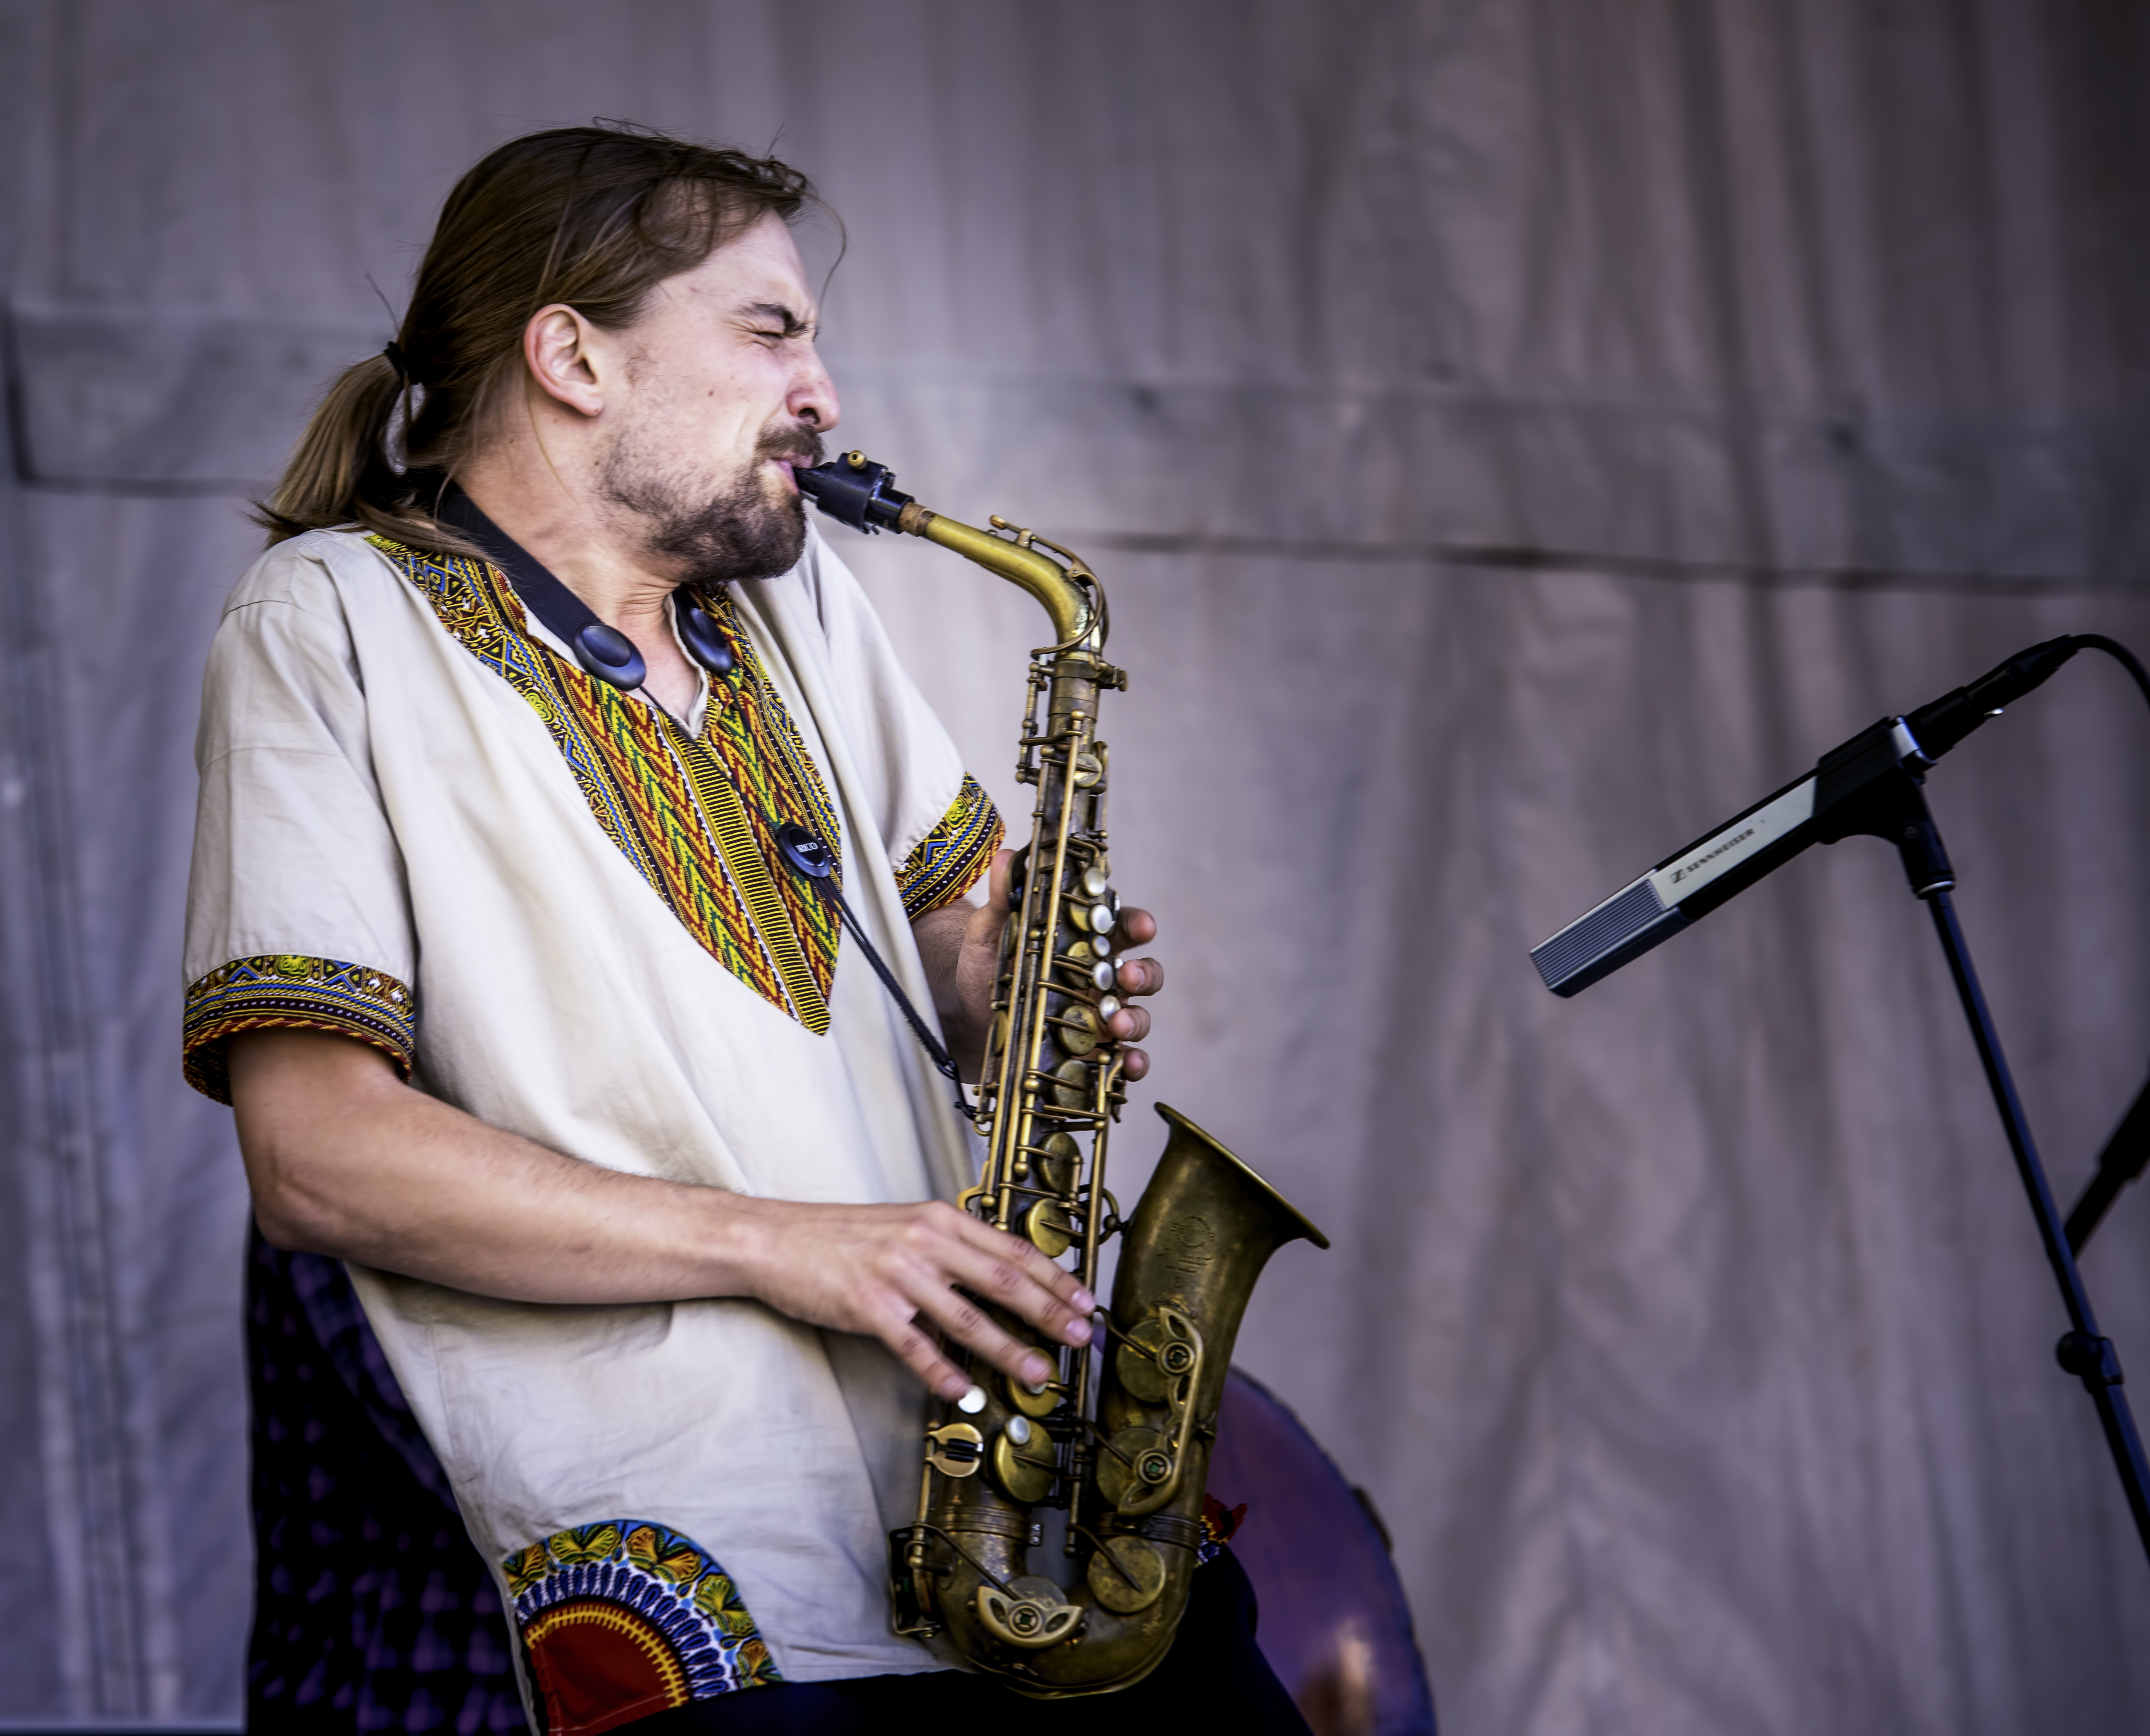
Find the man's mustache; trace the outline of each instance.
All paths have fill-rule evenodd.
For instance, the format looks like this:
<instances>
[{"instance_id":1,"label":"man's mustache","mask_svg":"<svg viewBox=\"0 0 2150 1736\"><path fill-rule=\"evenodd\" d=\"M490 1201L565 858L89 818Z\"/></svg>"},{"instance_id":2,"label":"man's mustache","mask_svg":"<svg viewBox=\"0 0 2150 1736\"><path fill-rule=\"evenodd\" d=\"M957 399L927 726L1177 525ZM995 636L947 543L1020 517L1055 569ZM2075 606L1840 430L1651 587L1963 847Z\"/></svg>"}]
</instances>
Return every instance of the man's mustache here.
<instances>
[{"instance_id":1,"label":"man's mustache","mask_svg":"<svg viewBox=\"0 0 2150 1736\"><path fill-rule=\"evenodd\" d=\"M802 467L812 467L824 462L826 450L820 435L810 428L800 427L765 436L757 445L757 454L763 458L793 459Z\"/></svg>"}]
</instances>

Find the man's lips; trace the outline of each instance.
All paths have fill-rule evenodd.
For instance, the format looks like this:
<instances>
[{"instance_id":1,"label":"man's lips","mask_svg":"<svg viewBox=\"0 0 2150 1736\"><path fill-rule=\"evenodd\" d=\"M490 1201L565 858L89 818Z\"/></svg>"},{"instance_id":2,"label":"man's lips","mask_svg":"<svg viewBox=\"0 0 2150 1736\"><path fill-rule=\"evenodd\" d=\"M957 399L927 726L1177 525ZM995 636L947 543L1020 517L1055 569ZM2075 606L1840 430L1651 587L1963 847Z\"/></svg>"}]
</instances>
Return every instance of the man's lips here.
<instances>
[{"instance_id":1,"label":"man's lips","mask_svg":"<svg viewBox=\"0 0 2150 1736\"><path fill-rule=\"evenodd\" d=\"M767 454L767 461L778 466L786 476L787 481L795 491L796 487L795 473L798 470L813 467L821 462L821 455L818 452L792 450Z\"/></svg>"}]
</instances>

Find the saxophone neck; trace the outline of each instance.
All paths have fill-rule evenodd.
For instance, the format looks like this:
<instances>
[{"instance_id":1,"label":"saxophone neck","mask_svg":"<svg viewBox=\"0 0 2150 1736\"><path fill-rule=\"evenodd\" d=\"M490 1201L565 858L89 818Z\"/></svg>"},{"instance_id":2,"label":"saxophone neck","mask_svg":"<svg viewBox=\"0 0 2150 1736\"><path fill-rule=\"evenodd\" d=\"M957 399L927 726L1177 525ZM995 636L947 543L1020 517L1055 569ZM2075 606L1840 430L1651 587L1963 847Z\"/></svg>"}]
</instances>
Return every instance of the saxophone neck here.
<instances>
[{"instance_id":1,"label":"saxophone neck","mask_svg":"<svg viewBox=\"0 0 2150 1736\"><path fill-rule=\"evenodd\" d=\"M1024 589L1044 608L1052 623L1059 648L1071 649L1080 644L1093 651L1103 648L1105 623L1097 580L1078 558L995 517L993 531L982 530L925 508L912 502L901 509L896 527L950 549ZM1040 544L1063 559L1040 552Z\"/></svg>"},{"instance_id":2,"label":"saxophone neck","mask_svg":"<svg viewBox=\"0 0 2150 1736\"><path fill-rule=\"evenodd\" d=\"M895 487L893 472L855 450L823 465L795 473L797 486L824 512L868 535L888 528L924 537L969 559L1027 590L1046 610L1056 631L1056 650L1103 650L1108 623L1101 588L1091 571L1073 554L995 517L991 531L982 530L931 511Z\"/></svg>"}]
</instances>

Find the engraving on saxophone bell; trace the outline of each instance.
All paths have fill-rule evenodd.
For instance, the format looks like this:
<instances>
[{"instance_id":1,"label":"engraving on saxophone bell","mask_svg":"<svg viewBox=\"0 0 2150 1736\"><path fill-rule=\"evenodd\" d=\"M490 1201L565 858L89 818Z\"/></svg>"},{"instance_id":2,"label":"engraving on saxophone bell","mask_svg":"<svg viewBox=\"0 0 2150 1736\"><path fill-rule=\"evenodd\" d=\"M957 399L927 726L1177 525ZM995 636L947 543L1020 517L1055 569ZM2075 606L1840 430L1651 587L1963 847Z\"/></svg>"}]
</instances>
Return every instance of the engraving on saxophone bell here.
<instances>
[{"instance_id":1,"label":"engraving on saxophone bell","mask_svg":"<svg viewBox=\"0 0 2150 1736\"><path fill-rule=\"evenodd\" d=\"M1209 1224L1199 1216L1190 1216L1173 1222L1167 1229L1167 1261L1173 1269L1192 1274L1209 1264L1214 1258L1217 1238Z\"/></svg>"},{"instance_id":2,"label":"engraving on saxophone bell","mask_svg":"<svg viewBox=\"0 0 2150 1736\"><path fill-rule=\"evenodd\" d=\"M1086 1348L1047 1345L1009 1325L1055 1364L1052 1379L1036 1387L997 1370L956 1403L933 1405L916 1523L891 1535L891 1580L899 1633L941 1635L967 1662L1022 1693L1046 1698L1107 1693L1140 1681L1165 1657L1189 1600L1211 1439L1239 1321L1264 1263L1287 1240L1327 1240L1228 1149L1174 1111L1159 1108L1171 1131L1153 1178L1125 1223L1105 1183L1108 1143L1124 1102L1123 1052L1104 1022L1120 1007L1113 937L1122 916L1104 828L1112 757L1096 732L1100 696L1127 686L1125 673L1104 659L1108 613L1098 579L1073 553L997 518L982 530L928 510L895 490L893 476L859 452L800 477L801 491L854 527L890 528L936 543L1027 591L1050 618L1051 639L1028 659L1014 777L1033 794L1031 830L1006 876L1011 915L1003 932L975 1126L987 1147L981 1178L960 1204L1001 1229L1028 1238L1097 1294L1103 1244L1121 1238L1112 1295ZM1031 1571L1041 1509L1064 1511L1066 1584Z\"/></svg>"}]
</instances>

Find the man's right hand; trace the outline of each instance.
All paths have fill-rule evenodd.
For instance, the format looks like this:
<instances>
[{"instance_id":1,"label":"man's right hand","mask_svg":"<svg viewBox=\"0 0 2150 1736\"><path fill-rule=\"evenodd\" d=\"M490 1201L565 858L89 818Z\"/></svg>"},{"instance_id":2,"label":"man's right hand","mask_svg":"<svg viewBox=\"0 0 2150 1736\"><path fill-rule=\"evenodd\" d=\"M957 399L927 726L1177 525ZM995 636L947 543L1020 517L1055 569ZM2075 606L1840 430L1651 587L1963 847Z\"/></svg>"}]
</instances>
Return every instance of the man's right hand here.
<instances>
[{"instance_id":1,"label":"man's right hand","mask_svg":"<svg viewBox=\"0 0 2150 1736\"><path fill-rule=\"evenodd\" d=\"M1078 1347L1089 1342L1094 1297L1030 1244L941 1201L902 1205L824 1205L727 1196L755 1296L789 1315L818 1325L880 1337L938 1396L952 1400L964 1394L972 1379L941 1352L935 1328L1027 1385L1041 1384L1055 1372L1046 1356L1005 1332L973 1297L1012 1313L1034 1326L1049 1340Z\"/></svg>"},{"instance_id":2,"label":"man's right hand","mask_svg":"<svg viewBox=\"0 0 2150 1736\"><path fill-rule=\"evenodd\" d=\"M1094 1299L1037 1249L945 1204L849 1205L776 1201L598 1168L500 1130L402 1082L386 1054L349 1037L304 1031L263 1031L230 1038L228 1060L240 1143L261 1232L275 1246L325 1254L502 1299L560 1304L629 1304L726 1297L754 1298L810 1325L877 1336L939 1395L954 1399L972 1383L936 1346L936 1330L1027 1384L1050 1377L1047 1359L1005 1331L972 1297L1003 1309L1059 1344L1087 1344Z\"/></svg>"}]
</instances>

